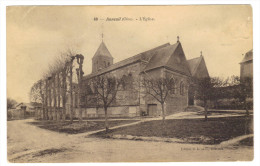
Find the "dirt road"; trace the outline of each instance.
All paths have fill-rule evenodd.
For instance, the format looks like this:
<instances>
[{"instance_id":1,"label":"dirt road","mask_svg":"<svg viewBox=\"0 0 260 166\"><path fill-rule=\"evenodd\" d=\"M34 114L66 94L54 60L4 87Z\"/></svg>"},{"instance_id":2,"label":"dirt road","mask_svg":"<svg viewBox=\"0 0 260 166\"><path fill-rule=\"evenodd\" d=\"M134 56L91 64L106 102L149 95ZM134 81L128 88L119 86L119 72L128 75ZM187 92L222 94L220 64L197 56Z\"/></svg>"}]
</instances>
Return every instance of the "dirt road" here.
<instances>
[{"instance_id":1,"label":"dirt road","mask_svg":"<svg viewBox=\"0 0 260 166\"><path fill-rule=\"evenodd\" d=\"M253 152L253 148L245 146L241 147L221 147L214 145L181 144L176 143L156 142L135 141L125 140L119 140L105 139L86 137L83 135L69 135L61 133L58 133L43 129L27 124L30 120L18 120L16 121L8 121L8 158L10 162L111 162L144 161L148 162L157 161L234 161L241 160L239 161L252 160Z\"/></svg>"}]
</instances>

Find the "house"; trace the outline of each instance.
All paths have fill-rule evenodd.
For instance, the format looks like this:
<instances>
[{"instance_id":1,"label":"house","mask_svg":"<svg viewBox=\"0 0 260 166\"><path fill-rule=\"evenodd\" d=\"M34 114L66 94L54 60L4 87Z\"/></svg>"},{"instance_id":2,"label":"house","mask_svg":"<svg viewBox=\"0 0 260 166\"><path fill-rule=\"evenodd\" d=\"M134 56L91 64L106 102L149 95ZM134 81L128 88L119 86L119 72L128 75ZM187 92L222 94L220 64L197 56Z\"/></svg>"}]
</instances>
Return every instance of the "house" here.
<instances>
[{"instance_id":1,"label":"house","mask_svg":"<svg viewBox=\"0 0 260 166\"><path fill-rule=\"evenodd\" d=\"M20 103L15 106L12 109L8 110L10 115L10 119L22 119L30 117L34 117L35 113L35 111L41 107L41 104L35 103L22 103L24 102Z\"/></svg>"},{"instance_id":2,"label":"house","mask_svg":"<svg viewBox=\"0 0 260 166\"><path fill-rule=\"evenodd\" d=\"M174 44L167 43L134 56L113 64L113 58L108 49L103 41L102 42L94 55L92 59L92 73L88 75L84 76L82 84L84 92L83 117L103 117L104 113L103 108L98 108L95 96L95 92L90 83L92 79L100 75L113 75L114 77L127 79L126 83L118 92L115 100L108 109L108 113L109 117L132 117L144 115L155 116L161 116L161 105L154 99L144 93L144 87L142 87L140 81L144 75L149 75L149 77L162 77L167 75L174 78L174 86L176 89L171 96L167 98L165 105L166 115L167 115L182 111L188 106L189 94L189 82L191 77L198 77L202 75L208 76L208 71L203 56L193 59L187 60L183 50L181 42L179 40ZM78 115L78 111L76 108L76 116Z\"/></svg>"},{"instance_id":3,"label":"house","mask_svg":"<svg viewBox=\"0 0 260 166\"><path fill-rule=\"evenodd\" d=\"M246 79L248 78L251 79L253 78L253 50L248 51L246 54L245 54L243 59L240 63L240 77L242 82Z\"/></svg>"}]
</instances>

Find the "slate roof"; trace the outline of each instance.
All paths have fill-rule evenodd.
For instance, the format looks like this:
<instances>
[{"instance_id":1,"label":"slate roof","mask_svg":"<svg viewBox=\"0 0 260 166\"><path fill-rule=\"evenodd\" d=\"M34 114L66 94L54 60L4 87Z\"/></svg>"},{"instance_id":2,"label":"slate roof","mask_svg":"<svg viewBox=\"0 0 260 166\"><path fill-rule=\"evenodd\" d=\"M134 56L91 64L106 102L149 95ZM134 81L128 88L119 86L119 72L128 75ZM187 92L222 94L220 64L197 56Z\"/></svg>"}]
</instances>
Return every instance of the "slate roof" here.
<instances>
[{"instance_id":1,"label":"slate roof","mask_svg":"<svg viewBox=\"0 0 260 166\"><path fill-rule=\"evenodd\" d=\"M245 55L243 59L240 63L243 63L253 60L253 50L249 50L251 51L248 51Z\"/></svg>"},{"instance_id":2,"label":"slate roof","mask_svg":"<svg viewBox=\"0 0 260 166\"><path fill-rule=\"evenodd\" d=\"M177 43L173 45L169 45L165 47L155 51L154 54L147 65L144 70L146 71L163 66L166 66L169 59L177 47L178 45L178 43Z\"/></svg>"},{"instance_id":3,"label":"slate roof","mask_svg":"<svg viewBox=\"0 0 260 166\"><path fill-rule=\"evenodd\" d=\"M190 76L190 72L186 60L185 56L180 58L183 58L183 62L182 60L181 63L175 63L171 61L169 61L174 55L175 57L174 53L178 47L179 45L181 48L181 43L179 42L176 43L160 49L156 51L155 52L151 59L144 70L145 71L146 71L160 67L167 67L177 72Z\"/></svg>"},{"instance_id":4,"label":"slate roof","mask_svg":"<svg viewBox=\"0 0 260 166\"><path fill-rule=\"evenodd\" d=\"M113 58L106 46L104 42L102 42L94 55L93 58L99 56L106 56L112 58Z\"/></svg>"},{"instance_id":5,"label":"slate roof","mask_svg":"<svg viewBox=\"0 0 260 166\"><path fill-rule=\"evenodd\" d=\"M188 60L187 60L190 70L192 76L195 74L198 67L203 57L204 56L200 56L200 57L195 58Z\"/></svg>"}]
</instances>

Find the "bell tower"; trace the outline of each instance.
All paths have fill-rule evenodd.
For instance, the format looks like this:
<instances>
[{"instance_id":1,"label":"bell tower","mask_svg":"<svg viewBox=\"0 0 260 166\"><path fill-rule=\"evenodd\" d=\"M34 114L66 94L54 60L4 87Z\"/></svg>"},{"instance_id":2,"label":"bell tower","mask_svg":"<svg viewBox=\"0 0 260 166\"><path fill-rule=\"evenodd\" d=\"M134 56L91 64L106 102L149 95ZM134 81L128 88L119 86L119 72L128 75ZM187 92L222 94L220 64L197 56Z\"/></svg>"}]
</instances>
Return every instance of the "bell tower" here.
<instances>
[{"instance_id":1,"label":"bell tower","mask_svg":"<svg viewBox=\"0 0 260 166\"><path fill-rule=\"evenodd\" d=\"M102 36L102 41L99 47L94 55L92 59L92 73L94 73L109 66L113 64L113 58L106 46L103 40L103 33Z\"/></svg>"}]
</instances>

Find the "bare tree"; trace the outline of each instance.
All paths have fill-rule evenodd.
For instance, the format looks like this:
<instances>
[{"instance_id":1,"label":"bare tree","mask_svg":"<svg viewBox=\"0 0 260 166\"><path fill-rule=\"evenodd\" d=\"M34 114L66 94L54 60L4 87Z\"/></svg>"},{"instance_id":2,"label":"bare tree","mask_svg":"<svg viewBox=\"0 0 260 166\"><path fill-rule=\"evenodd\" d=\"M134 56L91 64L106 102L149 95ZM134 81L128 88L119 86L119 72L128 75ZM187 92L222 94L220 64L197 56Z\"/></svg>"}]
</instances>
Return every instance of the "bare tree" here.
<instances>
[{"instance_id":1,"label":"bare tree","mask_svg":"<svg viewBox=\"0 0 260 166\"><path fill-rule=\"evenodd\" d=\"M104 108L105 118L105 127L107 133L109 129L108 120L108 114L107 110L108 108L115 99L120 86L122 83L122 78L118 79L114 77L107 75L100 75L95 77L90 80L91 85L92 87L93 85L97 100L97 104Z\"/></svg>"},{"instance_id":2,"label":"bare tree","mask_svg":"<svg viewBox=\"0 0 260 166\"><path fill-rule=\"evenodd\" d=\"M71 59L68 64L69 64L68 67L69 65L68 69L69 67L69 81L70 89L69 87L70 99L70 121L72 124L73 120L73 111L74 113L73 108L73 89L74 91L73 82L73 62L75 58L75 56L71 56Z\"/></svg>"},{"instance_id":3,"label":"bare tree","mask_svg":"<svg viewBox=\"0 0 260 166\"><path fill-rule=\"evenodd\" d=\"M208 117L208 100L209 102L214 94L214 90L213 89L214 85L210 77L206 77L204 78L193 78L193 81L191 81L195 84L196 94L196 98L202 100L204 104L205 121L207 121Z\"/></svg>"},{"instance_id":4,"label":"bare tree","mask_svg":"<svg viewBox=\"0 0 260 166\"><path fill-rule=\"evenodd\" d=\"M42 107L40 112L40 116L42 113L44 119L45 109L44 97L43 88L43 82L44 81L40 80L34 84L31 88L30 93L30 101L33 102L37 103L41 103Z\"/></svg>"},{"instance_id":5,"label":"bare tree","mask_svg":"<svg viewBox=\"0 0 260 166\"><path fill-rule=\"evenodd\" d=\"M57 119L58 121L61 120L62 116L62 112L60 108L61 93L61 82L60 78L61 80L60 74L60 70L57 74L57 95L58 101L57 105L59 114L59 118Z\"/></svg>"},{"instance_id":6,"label":"bare tree","mask_svg":"<svg viewBox=\"0 0 260 166\"><path fill-rule=\"evenodd\" d=\"M81 97L82 79L84 73L82 69L83 66L82 66L84 58L84 56L80 54L77 54L76 56L77 62L79 66L80 67L76 69L77 73L78 83L78 88L77 95L78 93L77 99L78 97L78 101L77 105L78 103L79 115L79 121L81 124L82 120L82 110L81 105L82 105L81 101Z\"/></svg>"},{"instance_id":7,"label":"bare tree","mask_svg":"<svg viewBox=\"0 0 260 166\"><path fill-rule=\"evenodd\" d=\"M242 103L247 115L249 115L249 108L250 104L246 101L250 98L253 98L253 79L249 77L245 77L243 78L238 78L236 79L240 82L239 87L237 90L236 94L236 98L238 98ZM253 107L253 105L250 106Z\"/></svg>"},{"instance_id":8,"label":"bare tree","mask_svg":"<svg viewBox=\"0 0 260 166\"><path fill-rule=\"evenodd\" d=\"M175 83L174 79L168 76L160 78L149 78L146 76L144 76L142 83L145 89L145 93L151 96L155 99L161 104L162 110L162 114L163 126L165 123L165 102L171 91L175 91L176 90Z\"/></svg>"},{"instance_id":9,"label":"bare tree","mask_svg":"<svg viewBox=\"0 0 260 166\"><path fill-rule=\"evenodd\" d=\"M48 87L48 80L46 77L45 82L45 100L44 98L45 102L45 107L46 109L44 113L46 114L43 115L43 119L48 120L49 120L49 116L48 111L49 113L48 101L49 95L48 90L49 92Z\"/></svg>"}]
</instances>

